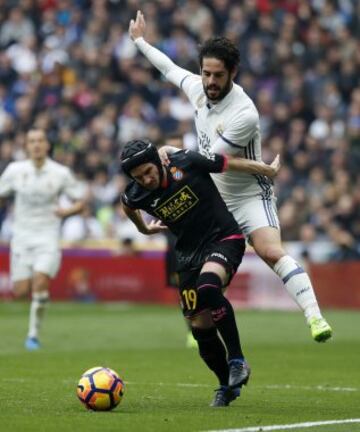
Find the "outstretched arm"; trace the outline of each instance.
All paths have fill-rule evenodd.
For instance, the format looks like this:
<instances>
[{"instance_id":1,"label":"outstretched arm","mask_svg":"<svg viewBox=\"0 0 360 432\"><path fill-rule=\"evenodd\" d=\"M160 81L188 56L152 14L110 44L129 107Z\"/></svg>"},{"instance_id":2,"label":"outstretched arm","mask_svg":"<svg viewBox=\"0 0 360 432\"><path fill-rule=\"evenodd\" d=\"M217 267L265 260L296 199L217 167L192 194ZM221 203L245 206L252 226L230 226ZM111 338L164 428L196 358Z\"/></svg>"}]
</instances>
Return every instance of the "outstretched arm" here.
<instances>
[{"instance_id":1,"label":"outstretched arm","mask_svg":"<svg viewBox=\"0 0 360 432\"><path fill-rule=\"evenodd\" d=\"M190 151L185 151L188 157L197 168L203 171L211 173L219 173L229 171L236 171L251 174L265 175L271 179L277 175L280 168L280 161L278 154L269 166L265 163L238 157L227 156L216 153L211 154L208 158L196 152Z\"/></svg>"},{"instance_id":2,"label":"outstretched arm","mask_svg":"<svg viewBox=\"0 0 360 432\"><path fill-rule=\"evenodd\" d=\"M85 200L78 200L73 202L71 206L67 208L60 208L60 207L55 210L55 214L60 218L63 219L76 214L80 213L85 207Z\"/></svg>"},{"instance_id":3,"label":"outstretched arm","mask_svg":"<svg viewBox=\"0 0 360 432\"><path fill-rule=\"evenodd\" d=\"M227 156L227 166L226 170L233 171L237 171L252 174L264 175L270 178L274 178L278 173L280 169L281 165L280 161L280 157L278 154L269 166L265 163L247 159L236 157Z\"/></svg>"},{"instance_id":4,"label":"outstretched arm","mask_svg":"<svg viewBox=\"0 0 360 432\"><path fill-rule=\"evenodd\" d=\"M144 36L145 36L146 24L144 16L141 11L137 11L136 19L130 21L129 28L129 35L137 47L150 62L155 67L164 75L166 79L178 87L182 87L182 83L184 82L185 78L192 75L192 73L186 70L181 68L171 61L172 60L163 53L145 41Z\"/></svg>"},{"instance_id":5,"label":"outstretched arm","mask_svg":"<svg viewBox=\"0 0 360 432\"><path fill-rule=\"evenodd\" d=\"M138 231L145 235L149 235L161 232L167 230L167 226L163 225L161 221L151 221L150 224L146 224L139 209L132 209L123 203L124 212L135 225L137 227Z\"/></svg>"}]
</instances>

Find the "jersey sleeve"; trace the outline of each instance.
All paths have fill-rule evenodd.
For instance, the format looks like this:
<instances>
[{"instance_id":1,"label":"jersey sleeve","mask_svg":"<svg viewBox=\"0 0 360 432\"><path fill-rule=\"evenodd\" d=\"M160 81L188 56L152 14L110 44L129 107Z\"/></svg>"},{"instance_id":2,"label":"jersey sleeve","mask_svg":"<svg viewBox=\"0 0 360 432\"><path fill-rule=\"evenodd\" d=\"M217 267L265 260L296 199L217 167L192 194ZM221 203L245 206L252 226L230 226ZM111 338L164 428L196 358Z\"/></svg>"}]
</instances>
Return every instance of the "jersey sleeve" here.
<instances>
[{"instance_id":1,"label":"jersey sleeve","mask_svg":"<svg viewBox=\"0 0 360 432\"><path fill-rule=\"evenodd\" d=\"M14 183L15 175L14 168L12 164L9 164L0 177L0 197L5 197L11 195L14 191Z\"/></svg>"},{"instance_id":2,"label":"jersey sleeve","mask_svg":"<svg viewBox=\"0 0 360 432\"><path fill-rule=\"evenodd\" d=\"M199 98L202 94L203 92L203 88L200 75L190 74L186 75L181 82L180 85L181 91L182 89L195 109L196 108L196 104Z\"/></svg>"},{"instance_id":3,"label":"jersey sleeve","mask_svg":"<svg viewBox=\"0 0 360 432\"><path fill-rule=\"evenodd\" d=\"M226 170L227 164L227 158L220 154L212 154L208 157L206 157L197 152L186 150L185 153L190 161L191 161L192 165L198 169L203 172L214 173L220 173Z\"/></svg>"},{"instance_id":4,"label":"jersey sleeve","mask_svg":"<svg viewBox=\"0 0 360 432\"><path fill-rule=\"evenodd\" d=\"M65 174L63 179L63 183L62 192L70 198L70 199L75 200L81 200L85 198L86 190L85 185L83 184L75 178L74 174L67 168L65 168Z\"/></svg>"},{"instance_id":5,"label":"jersey sleeve","mask_svg":"<svg viewBox=\"0 0 360 432\"><path fill-rule=\"evenodd\" d=\"M252 111L245 116L242 116L235 120L223 130L218 129L217 131L218 137L211 147L211 151L214 153L227 154L234 156L238 154L241 149L247 147L249 143L255 135L258 129L258 123L259 119L256 111Z\"/></svg>"},{"instance_id":6,"label":"jersey sleeve","mask_svg":"<svg viewBox=\"0 0 360 432\"><path fill-rule=\"evenodd\" d=\"M126 192L125 192L121 194L121 199L122 203L133 210L135 210L137 209L135 205L131 202L131 200Z\"/></svg>"}]
</instances>

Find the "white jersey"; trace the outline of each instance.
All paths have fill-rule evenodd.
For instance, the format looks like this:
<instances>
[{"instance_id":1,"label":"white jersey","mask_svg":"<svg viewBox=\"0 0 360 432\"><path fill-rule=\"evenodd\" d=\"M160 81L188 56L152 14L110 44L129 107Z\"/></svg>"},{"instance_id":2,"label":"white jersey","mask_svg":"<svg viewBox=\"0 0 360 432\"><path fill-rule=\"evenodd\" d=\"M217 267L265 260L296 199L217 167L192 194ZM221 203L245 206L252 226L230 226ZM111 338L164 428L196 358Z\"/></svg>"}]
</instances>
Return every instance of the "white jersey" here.
<instances>
[{"instance_id":1,"label":"white jersey","mask_svg":"<svg viewBox=\"0 0 360 432\"><path fill-rule=\"evenodd\" d=\"M261 141L258 111L252 101L240 86L235 84L225 98L216 104L212 105L208 101L202 85L201 77L177 66L166 56L139 37L135 42L137 46L153 65L159 69L169 81L182 89L186 94L195 109L195 121L199 150L201 154L208 156L212 153L228 154L254 160L261 161ZM260 196L264 199L269 199L273 194L270 180L263 176L231 171L211 175L230 211L234 210L240 206L240 200L251 197Z\"/></svg>"},{"instance_id":2,"label":"white jersey","mask_svg":"<svg viewBox=\"0 0 360 432\"><path fill-rule=\"evenodd\" d=\"M39 169L29 160L10 163L0 177L0 197L15 195L13 236L11 242L12 248L33 248L44 245L51 249L59 249L59 236L61 219L54 214L58 204L58 198L61 193L65 193L70 198L76 200L83 198L84 190L82 186L75 178L68 168L50 159L46 159L44 165Z\"/></svg>"}]
</instances>

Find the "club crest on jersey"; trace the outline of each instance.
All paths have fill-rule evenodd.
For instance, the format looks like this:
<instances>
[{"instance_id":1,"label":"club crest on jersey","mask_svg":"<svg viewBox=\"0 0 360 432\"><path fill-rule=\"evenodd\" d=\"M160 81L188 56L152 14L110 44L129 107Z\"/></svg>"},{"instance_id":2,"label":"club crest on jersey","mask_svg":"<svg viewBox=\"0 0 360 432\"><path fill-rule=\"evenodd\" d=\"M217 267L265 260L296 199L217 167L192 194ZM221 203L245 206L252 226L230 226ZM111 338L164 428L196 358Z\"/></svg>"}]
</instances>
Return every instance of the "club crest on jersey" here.
<instances>
[{"instance_id":1,"label":"club crest on jersey","mask_svg":"<svg viewBox=\"0 0 360 432\"><path fill-rule=\"evenodd\" d=\"M218 124L216 128L216 132L221 136L223 134L224 130L224 125L220 123L221 124Z\"/></svg>"},{"instance_id":2,"label":"club crest on jersey","mask_svg":"<svg viewBox=\"0 0 360 432\"><path fill-rule=\"evenodd\" d=\"M200 109L205 105L206 100L205 95L200 95L196 101L195 104L199 110Z\"/></svg>"},{"instance_id":3,"label":"club crest on jersey","mask_svg":"<svg viewBox=\"0 0 360 432\"><path fill-rule=\"evenodd\" d=\"M170 170L171 173L174 180L178 181L182 179L184 175L183 171L180 169L176 167L172 167Z\"/></svg>"}]
</instances>

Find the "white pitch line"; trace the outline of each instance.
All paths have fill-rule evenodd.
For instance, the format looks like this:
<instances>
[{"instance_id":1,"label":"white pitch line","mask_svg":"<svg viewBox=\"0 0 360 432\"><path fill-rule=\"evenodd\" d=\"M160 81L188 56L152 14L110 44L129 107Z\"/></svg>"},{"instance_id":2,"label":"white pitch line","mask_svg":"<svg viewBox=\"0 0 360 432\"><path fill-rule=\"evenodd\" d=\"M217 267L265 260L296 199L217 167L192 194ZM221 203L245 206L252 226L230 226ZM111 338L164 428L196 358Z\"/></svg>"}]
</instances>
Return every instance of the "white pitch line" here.
<instances>
[{"instance_id":1,"label":"white pitch line","mask_svg":"<svg viewBox=\"0 0 360 432\"><path fill-rule=\"evenodd\" d=\"M312 386L299 386L287 384L283 385L265 385L264 388L273 389L293 389L312 390L310 391L316 390L325 391L344 392L355 392L359 390L358 388L350 387L333 387L320 385Z\"/></svg>"},{"instance_id":2,"label":"white pitch line","mask_svg":"<svg viewBox=\"0 0 360 432\"><path fill-rule=\"evenodd\" d=\"M332 387L320 385L312 386L300 386L288 384L280 385L250 386L256 388L276 389L283 390L281 389L297 390L306 390L313 391L318 390L318 391L341 392L356 392L360 390L359 388L353 387ZM153 383L149 383L131 382L125 381L126 384L136 385L169 386L183 387L200 388L211 388L215 385L204 384L186 383L167 383L161 382Z\"/></svg>"},{"instance_id":3,"label":"white pitch line","mask_svg":"<svg viewBox=\"0 0 360 432\"><path fill-rule=\"evenodd\" d=\"M212 430L206 432L262 432L284 430L288 430L302 428L310 428L316 426L321 426L339 424L360 423L360 418L352 419L334 420L311 422L299 423L283 425L276 425L262 426L248 427L237 429L230 429Z\"/></svg>"},{"instance_id":4,"label":"white pitch line","mask_svg":"<svg viewBox=\"0 0 360 432\"><path fill-rule=\"evenodd\" d=\"M181 387L198 388L210 388L214 387L214 385L204 384L184 383L175 383L167 382L169 383L161 382L152 383L150 382L142 382L126 381L125 379L125 384L134 385L140 385L161 386Z\"/></svg>"},{"instance_id":5,"label":"white pitch line","mask_svg":"<svg viewBox=\"0 0 360 432\"><path fill-rule=\"evenodd\" d=\"M320 385L310 386L300 386L288 384L280 385L275 384L273 385L269 385L259 386L255 385L250 387L256 388L282 390L304 390L315 391L342 392L356 392L360 391L360 388L352 387L332 387ZM185 383L146 382L126 381L125 379L125 384L136 385L164 386L180 387L189 388L213 388L214 385L207 384ZM7 382L22 383L34 381L38 378L8 378L0 378L0 382ZM61 381L64 383L71 383L75 381L72 379L66 379Z\"/></svg>"}]
</instances>

